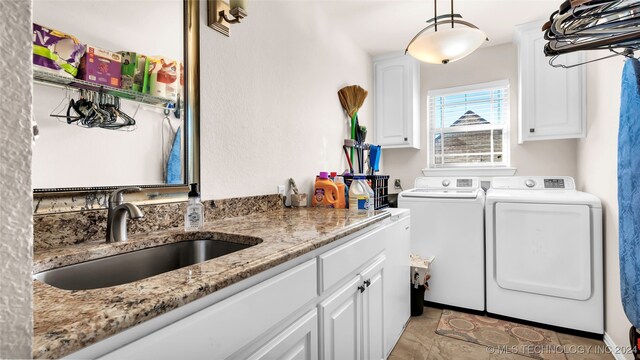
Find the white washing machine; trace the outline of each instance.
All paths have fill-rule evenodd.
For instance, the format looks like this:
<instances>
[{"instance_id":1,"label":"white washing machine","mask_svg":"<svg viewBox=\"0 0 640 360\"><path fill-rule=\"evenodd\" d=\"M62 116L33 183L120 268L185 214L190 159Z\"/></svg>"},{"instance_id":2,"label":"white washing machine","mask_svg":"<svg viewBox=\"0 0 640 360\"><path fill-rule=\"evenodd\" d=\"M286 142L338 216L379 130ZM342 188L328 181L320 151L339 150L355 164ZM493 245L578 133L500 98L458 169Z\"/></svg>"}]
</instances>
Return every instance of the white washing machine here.
<instances>
[{"instance_id":1,"label":"white washing machine","mask_svg":"<svg viewBox=\"0 0 640 360\"><path fill-rule=\"evenodd\" d=\"M398 207L411 209L411 251L425 258L436 256L431 268L430 290L425 293L425 300L436 303L481 311L485 311L484 240L484 207L485 195L478 178L457 178L423 177L416 179L414 189L403 191L398 197Z\"/></svg>"},{"instance_id":2,"label":"white washing machine","mask_svg":"<svg viewBox=\"0 0 640 360\"><path fill-rule=\"evenodd\" d=\"M566 328L600 334L604 332L602 226L602 212L600 200L596 196L575 190L574 180L570 177L507 177L494 178L486 196L486 268L487 312Z\"/></svg>"}]
</instances>

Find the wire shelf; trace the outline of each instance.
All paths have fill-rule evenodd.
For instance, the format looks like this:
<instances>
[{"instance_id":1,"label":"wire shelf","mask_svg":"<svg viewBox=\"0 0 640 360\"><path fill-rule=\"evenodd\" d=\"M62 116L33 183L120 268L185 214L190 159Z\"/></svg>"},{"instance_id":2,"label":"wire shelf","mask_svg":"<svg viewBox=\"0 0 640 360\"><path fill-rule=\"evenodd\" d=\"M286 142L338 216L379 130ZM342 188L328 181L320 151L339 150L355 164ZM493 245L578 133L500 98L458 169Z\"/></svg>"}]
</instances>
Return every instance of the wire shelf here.
<instances>
[{"instance_id":1,"label":"wire shelf","mask_svg":"<svg viewBox=\"0 0 640 360\"><path fill-rule=\"evenodd\" d=\"M87 81L75 78L70 78L34 69L34 81L41 84L73 89L82 89L96 91L102 91L107 94L149 105L160 106L163 108L169 108L168 104L174 104L177 102L173 99L155 96L149 94L145 94L135 91L117 88L105 85L97 84Z\"/></svg>"}]
</instances>

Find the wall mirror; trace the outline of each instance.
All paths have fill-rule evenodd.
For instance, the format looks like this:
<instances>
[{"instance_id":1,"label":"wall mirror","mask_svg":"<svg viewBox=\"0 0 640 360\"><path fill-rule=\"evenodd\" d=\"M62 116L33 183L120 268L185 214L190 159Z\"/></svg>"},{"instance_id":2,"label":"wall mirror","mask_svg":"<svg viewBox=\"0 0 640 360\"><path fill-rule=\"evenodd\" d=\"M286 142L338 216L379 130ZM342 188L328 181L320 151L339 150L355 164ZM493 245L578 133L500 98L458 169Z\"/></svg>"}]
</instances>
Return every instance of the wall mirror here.
<instances>
[{"instance_id":1,"label":"wall mirror","mask_svg":"<svg viewBox=\"0 0 640 360\"><path fill-rule=\"evenodd\" d=\"M154 190L155 194L184 192L188 183L199 181L198 66L198 2L194 0L126 1L33 0L34 81L33 92L33 118L38 131L33 150L33 184L35 196L52 196L63 193L106 191L123 186L136 186Z\"/></svg>"}]
</instances>

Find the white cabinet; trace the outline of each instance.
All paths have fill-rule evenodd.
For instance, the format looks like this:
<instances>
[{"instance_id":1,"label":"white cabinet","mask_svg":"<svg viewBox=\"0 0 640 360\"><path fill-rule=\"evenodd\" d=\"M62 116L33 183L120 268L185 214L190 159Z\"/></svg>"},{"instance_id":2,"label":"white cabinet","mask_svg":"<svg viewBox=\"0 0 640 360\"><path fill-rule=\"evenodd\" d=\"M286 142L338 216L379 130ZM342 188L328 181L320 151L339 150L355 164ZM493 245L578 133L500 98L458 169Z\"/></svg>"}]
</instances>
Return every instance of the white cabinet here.
<instances>
[{"instance_id":1,"label":"white cabinet","mask_svg":"<svg viewBox=\"0 0 640 360\"><path fill-rule=\"evenodd\" d=\"M362 315L359 287L363 286L360 276L358 275L353 278L343 287L319 305L320 312L320 316L322 320L323 347L322 360L361 359L361 351L360 347L361 337L361 328L360 324Z\"/></svg>"},{"instance_id":2,"label":"white cabinet","mask_svg":"<svg viewBox=\"0 0 640 360\"><path fill-rule=\"evenodd\" d=\"M378 257L374 263L352 279L344 286L335 292L319 305L322 322L322 338L323 346L322 359L327 360L353 359L358 360L374 360L384 359L383 294L383 267L385 258L383 255Z\"/></svg>"},{"instance_id":3,"label":"white cabinet","mask_svg":"<svg viewBox=\"0 0 640 360\"><path fill-rule=\"evenodd\" d=\"M400 54L396 54L374 58L374 99L375 143L384 149L395 148L420 148L420 66L418 61L408 55Z\"/></svg>"},{"instance_id":4,"label":"white cabinet","mask_svg":"<svg viewBox=\"0 0 640 360\"><path fill-rule=\"evenodd\" d=\"M251 285L182 316L177 316L178 309L122 332L70 355L69 358L135 359L170 359L183 358L223 360L257 359L334 359L383 360L397 341L409 316L409 271L408 210L392 209L391 219L372 226L358 234L307 254L269 275L257 274L262 278ZM171 315L171 320L154 328L149 326L153 321ZM205 301L216 293L197 301Z\"/></svg>"},{"instance_id":5,"label":"white cabinet","mask_svg":"<svg viewBox=\"0 0 640 360\"><path fill-rule=\"evenodd\" d=\"M249 360L318 360L318 326L317 311L315 308L303 316L297 321L260 349L247 358Z\"/></svg>"},{"instance_id":6,"label":"white cabinet","mask_svg":"<svg viewBox=\"0 0 640 360\"><path fill-rule=\"evenodd\" d=\"M384 311L385 345L385 355L390 353L400 337L410 317L410 288L409 284L410 274L410 263L408 254L410 253L410 220L409 216L392 215L391 220L391 224L385 228L385 250L386 260L385 264Z\"/></svg>"},{"instance_id":7,"label":"white cabinet","mask_svg":"<svg viewBox=\"0 0 640 360\"><path fill-rule=\"evenodd\" d=\"M383 285L387 283L384 279L383 272L384 256L369 267L363 271L361 275L365 289L362 293L362 305L363 313L362 320L363 359L368 360L383 360L386 358L384 336L385 331L384 326L384 290Z\"/></svg>"},{"instance_id":8,"label":"white cabinet","mask_svg":"<svg viewBox=\"0 0 640 360\"><path fill-rule=\"evenodd\" d=\"M585 66L580 66L569 69L551 67L549 63L550 58L545 56L543 50L545 43L544 34L540 29L542 22L536 22L517 26L515 40L518 46L519 98L519 144L525 141L575 138L586 137L586 93ZM570 65L585 62L585 56L583 52L561 55L554 63Z\"/></svg>"}]
</instances>

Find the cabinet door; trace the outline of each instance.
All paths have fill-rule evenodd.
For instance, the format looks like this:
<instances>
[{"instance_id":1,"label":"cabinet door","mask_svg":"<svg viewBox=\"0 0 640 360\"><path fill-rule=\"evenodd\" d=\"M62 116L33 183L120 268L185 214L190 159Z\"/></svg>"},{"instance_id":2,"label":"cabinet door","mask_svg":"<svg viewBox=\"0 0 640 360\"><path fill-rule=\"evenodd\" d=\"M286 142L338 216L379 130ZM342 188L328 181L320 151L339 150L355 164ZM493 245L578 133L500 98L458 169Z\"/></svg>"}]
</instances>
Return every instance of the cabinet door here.
<instances>
[{"instance_id":1,"label":"cabinet door","mask_svg":"<svg viewBox=\"0 0 640 360\"><path fill-rule=\"evenodd\" d=\"M386 57L375 61L374 68L375 83L374 94L374 111L376 143L386 148L404 148L411 147L419 149L419 64L409 56L399 55L401 56Z\"/></svg>"},{"instance_id":2,"label":"cabinet door","mask_svg":"<svg viewBox=\"0 0 640 360\"><path fill-rule=\"evenodd\" d=\"M400 337L410 316L410 287L408 286L410 277L410 263L409 259L410 247L410 218L406 217L402 219L393 221L389 226L385 228L386 259L385 263L384 284L385 353L389 354Z\"/></svg>"},{"instance_id":3,"label":"cabinet door","mask_svg":"<svg viewBox=\"0 0 640 360\"><path fill-rule=\"evenodd\" d=\"M318 334L317 311L315 308L309 312L255 353L247 358L250 360L318 360Z\"/></svg>"},{"instance_id":4,"label":"cabinet door","mask_svg":"<svg viewBox=\"0 0 640 360\"><path fill-rule=\"evenodd\" d=\"M361 359L361 317L362 311L361 306L359 286L362 286L362 278L358 275L351 280L343 287L328 298L319 305L322 322L322 360L330 360Z\"/></svg>"},{"instance_id":5,"label":"cabinet door","mask_svg":"<svg viewBox=\"0 0 640 360\"><path fill-rule=\"evenodd\" d=\"M361 275L366 290L362 293L363 333L362 340L363 348L363 359L372 360L383 360L387 357L384 348L384 311L383 302L385 281L383 266L385 262L385 257L381 256L376 262L362 272Z\"/></svg>"},{"instance_id":6,"label":"cabinet door","mask_svg":"<svg viewBox=\"0 0 640 360\"><path fill-rule=\"evenodd\" d=\"M568 69L552 67L549 63L550 58L545 56L543 50L546 41L543 36L543 32L539 31L539 23L520 26L517 33L519 64L519 75L520 81L519 142L534 140L577 138L586 136L585 89L585 65ZM579 52L562 55L553 62L566 65L585 62L585 53Z\"/></svg>"}]
</instances>

